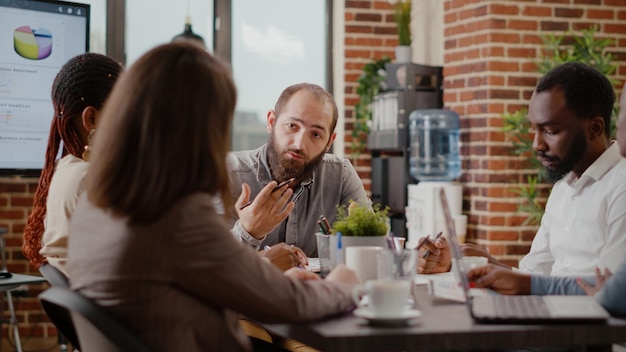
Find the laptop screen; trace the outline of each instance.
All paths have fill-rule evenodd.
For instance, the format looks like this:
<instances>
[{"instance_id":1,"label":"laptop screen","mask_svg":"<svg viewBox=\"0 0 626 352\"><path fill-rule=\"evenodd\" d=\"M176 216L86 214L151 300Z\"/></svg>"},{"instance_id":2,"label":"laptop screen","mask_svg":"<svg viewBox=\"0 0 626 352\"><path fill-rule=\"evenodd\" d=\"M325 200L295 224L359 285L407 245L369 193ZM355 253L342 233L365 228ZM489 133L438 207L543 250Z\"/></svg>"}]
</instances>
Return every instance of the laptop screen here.
<instances>
[{"instance_id":1,"label":"laptop screen","mask_svg":"<svg viewBox=\"0 0 626 352\"><path fill-rule=\"evenodd\" d=\"M466 299L466 303L470 304L470 297L469 292L470 288L469 281L466 274L462 271L461 262L462 255L460 247L456 234L454 224L444 188L442 187L439 191L440 199L445 219L445 224L447 232L450 251L451 252L452 268L454 274L461 285Z\"/></svg>"}]
</instances>

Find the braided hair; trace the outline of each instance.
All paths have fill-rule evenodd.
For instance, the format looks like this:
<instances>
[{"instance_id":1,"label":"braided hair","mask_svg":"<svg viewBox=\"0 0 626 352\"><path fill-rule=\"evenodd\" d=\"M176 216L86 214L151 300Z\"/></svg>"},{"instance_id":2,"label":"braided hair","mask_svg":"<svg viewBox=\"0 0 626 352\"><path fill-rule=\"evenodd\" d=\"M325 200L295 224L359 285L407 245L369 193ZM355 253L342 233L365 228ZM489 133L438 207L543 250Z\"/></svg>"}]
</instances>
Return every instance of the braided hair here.
<instances>
[{"instance_id":1,"label":"braided hair","mask_svg":"<svg viewBox=\"0 0 626 352\"><path fill-rule=\"evenodd\" d=\"M118 77L122 71L120 64L110 57L94 53L85 53L70 59L61 69L55 78L52 87L52 98L54 114L51 124L44 165L34 197L33 209L28 218L24 231L24 241L22 247L23 252L36 269L46 260L39 252L42 246L41 241L44 230L44 218L46 214L46 205L49 187L54 172L56 159L62 142L63 148L61 156L69 154L81 159L85 144L72 119L81 118L83 110L90 105L98 111L102 108Z\"/></svg>"}]
</instances>

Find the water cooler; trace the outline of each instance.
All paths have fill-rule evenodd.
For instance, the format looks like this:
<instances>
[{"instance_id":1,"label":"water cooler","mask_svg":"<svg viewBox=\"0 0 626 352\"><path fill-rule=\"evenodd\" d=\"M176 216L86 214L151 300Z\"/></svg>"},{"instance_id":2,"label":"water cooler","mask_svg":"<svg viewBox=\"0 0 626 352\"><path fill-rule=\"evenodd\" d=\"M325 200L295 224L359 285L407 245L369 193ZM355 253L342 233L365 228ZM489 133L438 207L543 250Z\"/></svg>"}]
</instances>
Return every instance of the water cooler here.
<instances>
[{"instance_id":1,"label":"water cooler","mask_svg":"<svg viewBox=\"0 0 626 352\"><path fill-rule=\"evenodd\" d=\"M456 232L460 239L464 238L466 229L466 216L462 215L462 185L454 181L460 176L461 170L459 139L460 120L458 114L450 110L438 109L423 109L414 111L409 115L410 147L410 174L420 183L407 185L408 200L406 209L407 247L415 247L422 236L434 236L441 231L446 235L443 211L440 202L438 189L444 188L455 223Z\"/></svg>"}]
</instances>

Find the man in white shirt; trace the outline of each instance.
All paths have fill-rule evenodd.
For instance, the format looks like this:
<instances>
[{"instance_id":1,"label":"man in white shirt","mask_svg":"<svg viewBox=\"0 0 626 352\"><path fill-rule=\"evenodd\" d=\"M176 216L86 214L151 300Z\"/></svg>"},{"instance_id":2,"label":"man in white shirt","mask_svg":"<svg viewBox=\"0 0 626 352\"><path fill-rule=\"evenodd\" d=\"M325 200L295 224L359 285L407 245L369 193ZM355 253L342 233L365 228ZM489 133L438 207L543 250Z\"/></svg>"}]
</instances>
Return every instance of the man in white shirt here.
<instances>
[{"instance_id":1,"label":"man in white shirt","mask_svg":"<svg viewBox=\"0 0 626 352\"><path fill-rule=\"evenodd\" d=\"M530 252L520 261L519 268L524 271L541 274L564 275L593 275L596 267L608 268L615 271L626 253L626 160L621 158L618 145L609 139L611 115L615 97L611 83L599 71L580 63L564 63L546 74L539 82L531 98L527 117L535 133L533 147L540 161L546 169L548 180L556 183L551 192L540 227L533 241ZM450 266L447 243L442 240L435 243L428 243L422 250L430 249L434 253L419 262L420 273L430 273L448 271ZM490 263L508 267L491 256L481 247L469 244L464 246L464 255L483 255L489 258Z\"/></svg>"}]
</instances>

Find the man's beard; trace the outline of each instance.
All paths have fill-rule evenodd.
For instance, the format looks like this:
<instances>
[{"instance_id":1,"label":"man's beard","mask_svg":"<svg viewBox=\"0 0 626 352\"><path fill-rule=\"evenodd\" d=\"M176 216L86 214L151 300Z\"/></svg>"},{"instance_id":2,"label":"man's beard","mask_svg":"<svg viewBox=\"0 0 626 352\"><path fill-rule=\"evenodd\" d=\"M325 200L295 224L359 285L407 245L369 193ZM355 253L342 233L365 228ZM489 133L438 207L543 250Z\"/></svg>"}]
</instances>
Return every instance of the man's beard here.
<instances>
[{"instance_id":1,"label":"man's beard","mask_svg":"<svg viewBox=\"0 0 626 352\"><path fill-rule=\"evenodd\" d=\"M267 156L268 154L268 162L272 176L276 182L281 182L293 178L295 179L295 183L297 183L310 178L323 159L325 152L325 150L308 162L301 162L289 158L284 155L285 152L290 152L302 156L305 161L308 157L302 150L294 149L281 150L279 146L276 143L273 131L272 131L268 145Z\"/></svg>"},{"instance_id":2,"label":"man's beard","mask_svg":"<svg viewBox=\"0 0 626 352\"><path fill-rule=\"evenodd\" d=\"M545 167L545 176L547 181L551 183L555 183L560 180L573 169L576 165L583 157L583 155L588 146L587 141L582 130L576 137L567 155L556 167L552 168ZM546 157L546 155L542 152L537 152L537 156Z\"/></svg>"}]
</instances>

